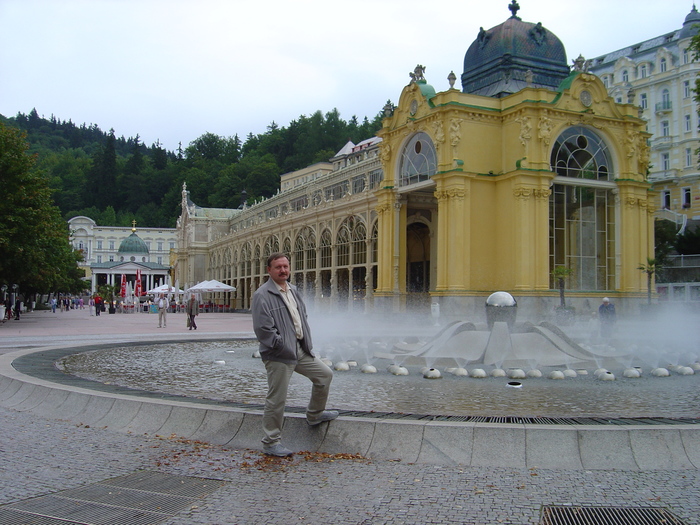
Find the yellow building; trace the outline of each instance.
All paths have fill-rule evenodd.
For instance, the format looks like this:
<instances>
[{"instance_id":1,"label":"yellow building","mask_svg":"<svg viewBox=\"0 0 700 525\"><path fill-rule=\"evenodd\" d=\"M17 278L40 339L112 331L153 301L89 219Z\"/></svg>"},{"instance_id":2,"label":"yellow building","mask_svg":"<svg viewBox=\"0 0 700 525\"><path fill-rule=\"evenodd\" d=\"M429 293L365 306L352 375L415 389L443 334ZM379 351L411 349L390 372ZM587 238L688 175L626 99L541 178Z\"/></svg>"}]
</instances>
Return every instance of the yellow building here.
<instances>
[{"instance_id":1,"label":"yellow building","mask_svg":"<svg viewBox=\"0 0 700 525\"><path fill-rule=\"evenodd\" d=\"M582 311L595 310L603 296L610 296L619 308L632 310L646 298L646 278L637 267L653 255L653 209L647 177L649 135L635 105L615 103L599 78L587 72L583 61L570 70L562 42L541 25L521 21L514 2L509 20L480 34L466 53L461 91L455 88L456 75L449 74L449 88L438 93L426 80L423 66L416 67L395 108L388 104L381 136L357 148L345 147L331 162L335 170L247 209L208 212L192 204L183 190L183 213L178 222L179 266L194 276L198 258L201 278L215 278L237 287L234 307L248 308L249 298L265 276L264 262L269 252L281 250L291 255L294 281L317 308L398 311L415 308L426 313L432 303L439 303L442 315L453 318L482 316L485 297L498 290L511 292L525 314L542 317L560 303L551 271L561 265L574 271L567 281L568 299Z\"/></svg>"}]
</instances>

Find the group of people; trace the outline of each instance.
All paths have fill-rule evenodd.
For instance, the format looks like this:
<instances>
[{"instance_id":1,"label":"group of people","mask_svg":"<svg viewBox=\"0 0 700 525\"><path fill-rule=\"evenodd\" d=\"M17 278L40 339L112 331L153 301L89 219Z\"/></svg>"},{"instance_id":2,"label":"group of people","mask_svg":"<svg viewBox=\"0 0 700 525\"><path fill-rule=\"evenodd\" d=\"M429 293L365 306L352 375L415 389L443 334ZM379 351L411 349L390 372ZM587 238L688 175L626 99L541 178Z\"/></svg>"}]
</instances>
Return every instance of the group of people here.
<instances>
[{"instance_id":1,"label":"group of people","mask_svg":"<svg viewBox=\"0 0 700 525\"><path fill-rule=\"evenodd\" d=\"M5 319L10 320L14 318L16 320L20 320L21 309L22 307L22 303L20 299L16 298L14 305L9 295L5 300L4 304L5 308Z\"/></svg>"},{"instance_id":2,"label":"group of people","mask_svg":"<svg viewBox=\"0 0 700 525\"><path fill-rule=\"evenodd\" d=\"M195 294L191 294L185 305L185 311L187 315L187 327L191 330L197 330L196 316L199 315L200 303ZM167 312L169 305L169 301L162 292L154 302L156 308L158 313L158 328L167 327Z\"/></svg>"},{"instance_id":3,"label":"group of people","mask_svg":"<svg viewBox=\"0 0 700 525\"><path fill-rule=\"evenodd\" d=\"M70 298L66 297L58 299L56 297L52 297L49 302L52 312L55 313L58 307L63 312L72 309L85 309L85 304L83 297L75 298Z\"/></svg>"}]
</instances>

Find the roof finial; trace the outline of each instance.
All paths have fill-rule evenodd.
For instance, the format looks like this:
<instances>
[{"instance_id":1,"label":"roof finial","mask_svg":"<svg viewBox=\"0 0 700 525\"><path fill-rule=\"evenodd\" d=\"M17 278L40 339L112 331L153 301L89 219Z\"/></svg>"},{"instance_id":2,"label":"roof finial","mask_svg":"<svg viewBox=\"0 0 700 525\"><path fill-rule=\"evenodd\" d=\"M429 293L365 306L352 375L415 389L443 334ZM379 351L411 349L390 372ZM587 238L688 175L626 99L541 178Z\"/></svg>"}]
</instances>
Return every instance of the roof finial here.
<instances>
[{"instance_id":1,"label":"roof finial","mask_svg":"<svg viewBox=\"0 0 700 525\"><path fill-rule=\"evenodd\" d=\"M132 220L132 232L135 233L136 231L136 220Z\"/></svg>"},{"instance_id":2,"label":"roof finial","mask_svg":"<svg viewBox=\"0 0 700 525\"><path fill-rule=\"evenodd\" d=\"M511 4L508 6L510 11L512 12L512 18L520 19L517 17L517 13L520 8L520 7L516 0L512 0Z\"/></svg>"}]
</instances>

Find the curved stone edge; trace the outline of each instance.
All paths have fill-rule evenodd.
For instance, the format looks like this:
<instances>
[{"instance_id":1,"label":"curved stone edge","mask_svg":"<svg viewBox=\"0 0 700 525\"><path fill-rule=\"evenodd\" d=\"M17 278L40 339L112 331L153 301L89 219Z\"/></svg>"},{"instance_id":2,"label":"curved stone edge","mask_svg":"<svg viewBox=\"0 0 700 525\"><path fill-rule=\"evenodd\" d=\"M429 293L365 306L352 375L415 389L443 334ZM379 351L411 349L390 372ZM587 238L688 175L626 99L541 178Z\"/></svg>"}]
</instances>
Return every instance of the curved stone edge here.
<instances>
[{"instance_id":1,"label":"curved stone edge","mask_svg":"<svg viewBox=\"0 0 700 525\"><path fill-rule=\"evenodd\" d=\"M367 419L359 417L345 417L313 427L309 427L303 414L286 414L284 426L285 446L298 451L359 454L370 459L422 463L491 467L558 469L635 470L676 470L700 468L700 425L623 426L550 425ZM119 432L191 439L237 448L260 449L262 411L205 405L184 401L149 399L128 395L107 393L53 383L20 373L11 366L12 359L34 350L0 355L0 405L14 410L32 413L42 417L67 420L79 424L100 427Z\"/></svg>"}]
</instances>

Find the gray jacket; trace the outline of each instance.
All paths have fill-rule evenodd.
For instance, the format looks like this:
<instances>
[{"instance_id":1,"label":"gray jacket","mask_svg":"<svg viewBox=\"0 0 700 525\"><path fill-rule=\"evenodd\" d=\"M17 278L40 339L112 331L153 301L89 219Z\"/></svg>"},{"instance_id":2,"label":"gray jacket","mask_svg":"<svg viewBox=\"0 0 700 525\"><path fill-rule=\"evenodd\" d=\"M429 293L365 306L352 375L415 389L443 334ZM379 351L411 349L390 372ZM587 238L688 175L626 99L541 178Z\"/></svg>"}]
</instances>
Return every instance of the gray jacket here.
<instances>
[{"instance_id":1,"label":"gray jacket","mask_svg":"<svg viewBox=\"0 0 700 525\"><path fill-rule=\"evenodd\" d=\"M296 334L291 314L274 281L269 279L257 289L253 296L252 305L252 317L254 330L260 344L259 349L263 360L277 361L294 365L297 361L296 346L297 341ZM296 301L301 319L304 338L300 341L303 351L314 357L311 334L307 319L307 314L305 305L295 286L287 283Z\"/></svg>"}]
</instances>

